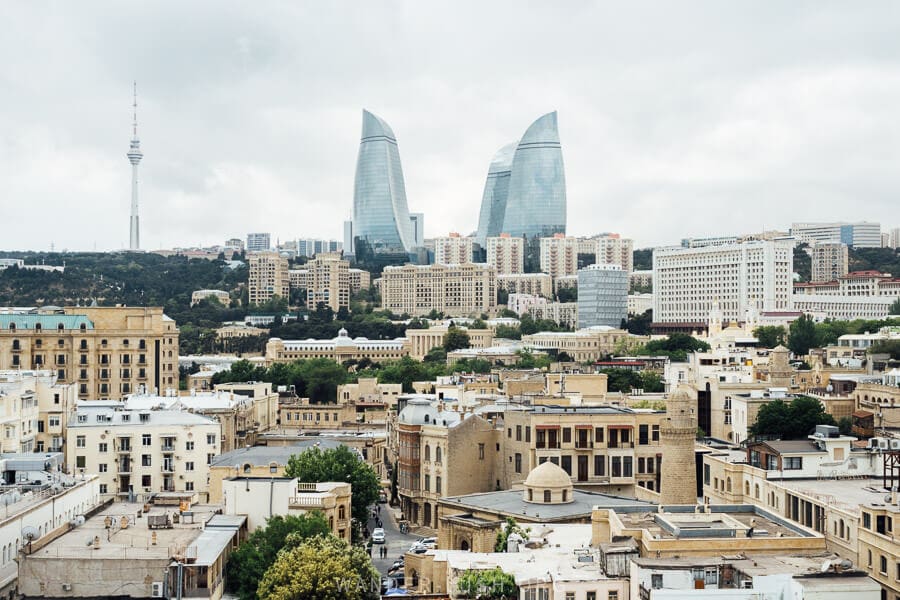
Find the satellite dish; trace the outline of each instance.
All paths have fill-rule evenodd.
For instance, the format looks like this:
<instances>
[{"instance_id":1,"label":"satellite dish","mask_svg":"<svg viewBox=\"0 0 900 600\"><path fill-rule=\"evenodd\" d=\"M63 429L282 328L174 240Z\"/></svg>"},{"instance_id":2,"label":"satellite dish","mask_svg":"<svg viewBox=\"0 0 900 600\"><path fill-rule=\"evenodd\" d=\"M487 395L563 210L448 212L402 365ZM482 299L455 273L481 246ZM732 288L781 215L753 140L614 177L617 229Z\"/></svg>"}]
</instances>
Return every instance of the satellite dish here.
<instances>
[{"instance_id":1,"label":"satellite dish","mask_svg":"<svg viewBox=\"0 0 900 600\"><path fill-rule=\"evenodd\" d=\"M73 527L77 527L82 525L84 524L86 519L83 515L78 515L70 521L70 525Z\"/></svg>"},{"instance_id":2,"label":"satellite dish","mask_svg":"<svg viewBox=\"0 0 900 600\"><path fill-rule=\"evenodd\" d=\"M849 559L845 559L840 562L841 569L845 570L849 570L853 565L852 561L848 560Z\"/></svg>"},{"instance_id":3,"label":"satellite dish","mask_svg":"<svg viewBox=\"0 0 900 600\"><path fill-rule=\"evenodd\" d=\"M23 537L26 541L31 542L40 538L41 537L41 533L39 529L33 526L24 526L21 531Z\"/></svg>"}]
</instances>

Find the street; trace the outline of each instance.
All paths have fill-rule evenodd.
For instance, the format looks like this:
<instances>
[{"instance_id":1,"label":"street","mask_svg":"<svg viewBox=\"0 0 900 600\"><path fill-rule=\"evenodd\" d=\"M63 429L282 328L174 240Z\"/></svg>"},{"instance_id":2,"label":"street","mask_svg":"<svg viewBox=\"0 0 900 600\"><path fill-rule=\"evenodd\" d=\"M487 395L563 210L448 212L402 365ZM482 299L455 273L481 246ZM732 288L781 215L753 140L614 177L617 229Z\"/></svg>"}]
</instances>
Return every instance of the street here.
<instances>
[{"instance_id":1,"label":"street","mask_svg":"<svg viewBox=\"0 0 900 600\"><path fill-rule=\"evenodd\" d=\"M379 516L382 520L382 527L385 532L386 544L372 544L372 558L375 568L384 576L393 562L403 555L420 536L412 534L401 534L394 518L392 509L386 504L380 504L381 511ZM375 519L371 517L367 524L370 534L376 526ZM387 546L387 558L380 558L379 549Z\"/></svg>"}]
</instances>

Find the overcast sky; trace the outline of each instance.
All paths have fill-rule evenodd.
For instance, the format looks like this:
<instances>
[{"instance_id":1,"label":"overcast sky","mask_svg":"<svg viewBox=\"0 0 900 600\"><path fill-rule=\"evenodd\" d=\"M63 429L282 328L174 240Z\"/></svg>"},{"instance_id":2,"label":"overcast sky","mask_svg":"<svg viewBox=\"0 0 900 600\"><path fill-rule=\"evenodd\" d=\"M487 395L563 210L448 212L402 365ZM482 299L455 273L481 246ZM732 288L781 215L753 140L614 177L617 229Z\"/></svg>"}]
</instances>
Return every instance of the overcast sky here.
<instances>
[{"instance_id":1,"label":"overcast sky","mask_svg":"<svg viewBox=\"0 0 900 600\"><path fill-rule=\"evenodd\" d=\"M45 2L20 0L0 4L0 238L0 249L109 250L127 246L130 190L131 81L138 80L140 136L145 157L141 165L142 247L149 248L216 244L251 231L269 231L281 240L299 237L341 238L341 222L350 216L362 107L386 119L397 135L411 212L425 212L425 236L475 231L486 172L495 150L519 137L540 114L558 109L568 191L568 232L577 235L611 231L634 238L637 247L677 242L679 238L789 227L791 220L876 220L900 226L900 2L742 2L447 2Z\"/></svg>"}]
</instances>

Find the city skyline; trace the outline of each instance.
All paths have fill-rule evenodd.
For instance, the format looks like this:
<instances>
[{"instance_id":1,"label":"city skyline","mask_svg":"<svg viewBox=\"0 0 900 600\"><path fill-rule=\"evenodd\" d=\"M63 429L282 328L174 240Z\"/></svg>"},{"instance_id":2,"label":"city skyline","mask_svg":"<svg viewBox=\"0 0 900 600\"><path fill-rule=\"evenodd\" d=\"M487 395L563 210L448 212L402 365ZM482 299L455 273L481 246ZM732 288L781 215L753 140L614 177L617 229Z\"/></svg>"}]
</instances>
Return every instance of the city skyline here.
<instances>
[{"instance_id":1,"label":"city skyline","mask_svg":"<svg viewBox=\"0 0 900 600\"><path fill-rule=\"evenodd\" d=\"M3 7L12 31L0 43L10 60L0 70L6 110L0 117L0 169L8 227L3 250L108 250L128 248L129 174L120 154L133 78L142 81L141 141L152 148L152 160L141 162L141 248L210 245L253 231L271 231L274 238L341 238L341 224L351 216L359 108L366 107L387 119L403 139L407 197L415 211L426 213L426 237L476 231L487 163L511 132L549 110L562 113L570 235L617 231L635 240L635 247L668 244L707 232L737 233L787 227L794 221L879 221L895 227L900 133L891 116L900 94L895 6L888 2L863 12L839 5L727 7L705 2L672 10L575 4L563 21L555 8L460 4L453 13L400 2L387 9L275 5L268 15L234 5L218 12L211 3L177 8L174 3L105 11L98 5L49 9L30 4ZM27 228L25 206L38 206L51 217L37 234ZM463 46L443 36L466 23L475 42ZM525 48L513 41L545 34L547 22L555 25L544 44ZM378 28L390 30L393 44L374 44Z\"/></svg>"}]
</instances>

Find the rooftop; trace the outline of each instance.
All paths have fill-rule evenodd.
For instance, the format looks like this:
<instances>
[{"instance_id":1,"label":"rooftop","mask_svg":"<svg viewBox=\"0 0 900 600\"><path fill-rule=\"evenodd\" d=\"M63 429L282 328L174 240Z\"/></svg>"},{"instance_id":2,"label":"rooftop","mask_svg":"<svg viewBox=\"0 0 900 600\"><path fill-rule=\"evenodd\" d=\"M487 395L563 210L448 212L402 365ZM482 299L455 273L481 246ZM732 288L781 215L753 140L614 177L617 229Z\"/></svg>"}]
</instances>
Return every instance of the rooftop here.
<instances>
[{"instance_id":1,"label":"rooftop","mask_svg":"<svg viewBox=\"0 0 900 600\"><path fill-rule=\"evenodd\" d=\"M248 464L254 467L267 466L274 462L280 465L286 465L291 456L317 446L323 450L336 448L343 445L339 442L328 438L319 440L304 440L290 446L257 446L237 449L214 457L211 466L224 466L231 467Z\"/></svg>"},{"instance_id":2,"label":"rooftop","mask_svg":"<svg viewBox=\"0 0 900 600\"><path fill-rule=\"evenodd\" d=\"M522 490L511 490L472 494L445 498L440 501L446 507L441 511L453 508L491 512L527 517L531 520L545 519L549 522L558 520L589 517L594 507L613 508L620 512L643 511L656 512L656 505L645 501L579 490L575 489L572 494L572 502L564 504L537 504L524 501Z\"/></svg>"}]
</instances>

